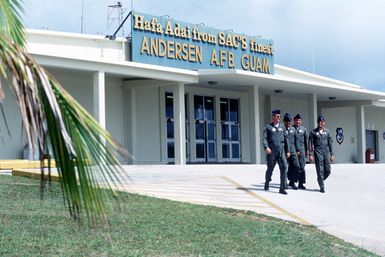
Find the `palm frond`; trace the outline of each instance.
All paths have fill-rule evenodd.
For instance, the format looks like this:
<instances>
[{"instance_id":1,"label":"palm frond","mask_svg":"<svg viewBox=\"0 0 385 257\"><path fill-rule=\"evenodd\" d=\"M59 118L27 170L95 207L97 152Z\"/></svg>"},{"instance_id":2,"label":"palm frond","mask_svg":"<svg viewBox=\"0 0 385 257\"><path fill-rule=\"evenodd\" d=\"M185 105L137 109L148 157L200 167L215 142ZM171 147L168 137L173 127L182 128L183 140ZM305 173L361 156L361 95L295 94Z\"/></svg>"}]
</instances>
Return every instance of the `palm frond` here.
<instances>
[{"instance_id":1,"label":"palm frond","mask_svg":"<svg viewBox=\"0 0 385 257\"><path fill-rule=\"evenodd\" d=\"M0 69L0 74L10 82L11 89L20 107L21 115L30 145L37 145L42 156L48 156L52 153L58 170L65 199L72 217L76 219L80 217L82 209L90 220L103 217L106 212L104 200L107 195L105 190L98 190L102 187L108 187L112 193L114 184L119 182L117 175L120 171L121 167L117 158L117 154L124 154L124 150L114 141L108 132L101 128L96 120L61 87L59 83L40 66L22 49L2 35L0 35L0 59L3 69Z\"/></svg>"},{"instance_id":2,"label":"palm frond","mask_svg":"<svg viewBox=\"0 0 385 257\"><path fill-rule=\"evenodd\" d=\"M19 46L24 47L25 43L25 34L24 27L22 23L20 14L23 13L23 9L21 1L17 0L0 0L0 18L1 34L9 39Z\"/></svg>"}]
</instances>

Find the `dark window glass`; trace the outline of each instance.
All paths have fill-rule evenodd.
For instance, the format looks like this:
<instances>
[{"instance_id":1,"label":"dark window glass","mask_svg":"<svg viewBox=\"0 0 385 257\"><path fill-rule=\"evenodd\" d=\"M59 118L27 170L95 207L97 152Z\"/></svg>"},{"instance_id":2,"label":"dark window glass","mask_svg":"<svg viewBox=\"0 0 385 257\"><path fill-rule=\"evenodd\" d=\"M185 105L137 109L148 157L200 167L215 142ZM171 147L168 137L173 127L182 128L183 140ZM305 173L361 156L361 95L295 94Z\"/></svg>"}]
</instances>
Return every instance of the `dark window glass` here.
<instances>
[{"instance_id":1,"label":"dark window glass","mask_svg":"<svg viewBox=\"0 0 385 257\"><path fill-rule=\"evenodd\" d=\"M238 104L238 100L236 99L230 99L230 121L239 121L238 114L239 113L238 108L239 110Z\"/></svg>"},{"instance_id":2,"label":"dark window glass","mask_svg":"<svg viewBox=\"0 0 385 257\"><path fill-rule=\"evenodd\" d=\"M214 98L212 97L205 97L204 108L205 106L205 116L206 120L214 120Z\"/></svg>"},{"instance_id":3,"label":"dark window glass","mask_svg":"<svg viewBox=\"0 0 385 257\"><path fill-rule=\"evenodd\" d=\"M214 140L215 138L215 127L214 123L209 123L207 124L208 126L208 134L207 139L210 140Z\"/></svg>"},{"instance_id":4,"label":"dark window glass","mask_svg":"<svg viewBox=\"0 0 385 257\"><path fill-rule=\"evenodd\" d=\"M222 98L220 98L220 111L221 121L228 121L229 117L228 111L229 113L228 99Z\"/></svg>"},{"instance_id":5,"label":"dark window glass","mask_svg":"<svg viewBox=\"0 0 385 257\"><path fill-rule=\"evenodd\" d=\"M204 139L204 133L205 135L204 127L204 123L201 123L197 122L196 125L196 139Z\"/></svg>"},{"instance_id":6,"label":"dark window glass","mask_svg":"<svg viewBox=\"0 0 385 257\"><path fill-rule=\"evenodd\" d=\"M198 120L203 120L204 118L203 101L203 96L194 96L194 107L195 119Z\"/></svg>"},{"instance_id":7,"label":"dark window glass","mask_svg":"<svg viewBox=\"0 0 385 257\"><path fill-rule=\"evenodd\" d=\"M238 158L240 157L239 150L239 144L232 144L231 149L232 147L232 158Z\"/></svg>"},{"instance_id":8,"label":"dark window glass","mask_svg":"<svg viewBox=\"0 0 385 257\"><path fill-rule=\"evenodd\" d=\"M168 142L167 145L168 158L174 158L174 142Z\"/></svg>"},{"instance_id":9,"label":"dark window glass","mask_svg":"<svg viewBox=\"0 0 385 257\"><path fill-rule=\"evenodd\" d=\"M165 100L166 116L168 118L173 118L173 94L168 92L166 92L165 95Z\"/></svg>"},{"instance_id":10,"label":"dark window glass","mask_svg":"<svg viewBox=\"0 0 385 257\"><path fill-rule=\"evenodd\" d=\"M189 144L190 143L186 142L186 158L190 157L189 156Z\"/></svg>"},{"instance_id":11,"label":"dark window glass","mask_svg":"<svg viewBox=\"0 0 385 257\"><path fill-rule=\"evenodd\" d=\"M208 154L208 158L215 158L215 143L208 143L208 151L209 149Z\"/></svg>"},{"instance_id":12,"label":"dark window glass","mask_svg":"<svg viewBox=\"0 0 385 257\"><path fill-rule=\"evenodd\" d=\"M185 138L187 142L189 139L189 124L187 120L185 123Z\"/></svg>"},{"instance_id":13,"label":"dark window glass","mask_svg":"<svg viewBox=\"0 0 385 257\"><path fill-rule=\"evenodd\" d=\"M185 95L185 120L188 120L188 95Z\"/></svg>"},{"instance_id":14,"label":"dark window glass","mask_svg":"<svg viewBox=\"0 0 385 257\"><path fill-rule=\"evenodd\" d=\"M231 140L234 141L238 141L239 139L239 126L237 125L231 125Z\"/></svg>"},{"instance_id":15,"label":"dark window glass","mask_svg":"<svg viewBox=\"0 0 385 257\"><path fill-rule=\"evenodd\" d=\"M229 144L222 144L222 157L224 158L228 158L230 157L229 152Z\"/></svg>"},{"instance_id":16,"label":"dark window glass","mask_svg":"<svg viewBox=\"0 0 385 257\"><path fill-rule=\"evenodd\" d=\"M204 143L197 143L196 146L196 158L205 158L205 153L204 155L205 150Z\"/></svg>"},{"instance_id":17,"label":"dark window glass","mask_svg":"<svg viewBox=\"0 0 385 257\"><path fill-rule=\"evenodd\" d=\"M222 140L229 140L229 125L227 124L221 124L222 138Z\"/></svg>"},{"instance_id":18,"label":"dark window glass","mask_svg":"<svg viewBox=\"0 0 385 257\"><path fill-rule=\"evenodd\" d=\"M171 139L174 138L174 122L169 118L167 121L167 138Z\"/></svg>"}]
</instances>

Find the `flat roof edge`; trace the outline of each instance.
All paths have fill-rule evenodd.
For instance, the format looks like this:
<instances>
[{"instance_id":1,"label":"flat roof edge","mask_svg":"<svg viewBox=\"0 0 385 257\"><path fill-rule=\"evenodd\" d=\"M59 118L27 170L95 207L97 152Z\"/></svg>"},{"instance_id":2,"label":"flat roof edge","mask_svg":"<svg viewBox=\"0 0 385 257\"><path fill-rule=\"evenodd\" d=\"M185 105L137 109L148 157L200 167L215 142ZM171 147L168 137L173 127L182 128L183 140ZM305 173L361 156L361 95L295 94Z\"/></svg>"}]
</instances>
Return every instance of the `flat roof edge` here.
<instances>
[{"instance_id":1,"label":"flat roof edge","mask_svg":"<svg viewBox=\"0 0 385 257\"><path fill-rule=\"evenodd\" d=\"M60 68L71 68L72 62L81 62L84 64L90 64L83 67L78 65L76 66L78 70L93 71L100 70L109 73L123 75L127 75L127 69L137 70L141 70L147 74L151 74L145 77L152 78L163 74L162 79L164 79L176 82L187 83L198 83L199 80L197 71L193 71L174 68L160 66L147 64L138 63L127 61L111 61L100 59L90 58L86 58L78 59L71 57L58 56L46 55L38 53L30 53L38 59L39 58L42 65L50 66Z\"/></svg>"},{"instance_id":2,"label":"flat roof edge","mask_svg":"<svg viewBox=\"0 0 385 257\"><path fill-rule=\"evenodd\" d=\"M55 31L51 30L38 29L34 29L26 28L27 36L31 35L52 36L70 38L87 39L99 40L103 40L110 41L105 35L91 34L82 34L74 32ZM113 41L126 41L126 38L122 37L118 37Z\"/></svg>"},{"instance_id":3,"label":"flat roof edge","mask_svg":"<svg viewBox=\"0 0 385 257\"><path fill-rule=\"evenodd\" d=\"M281 70L302 76L308 77L309 79L313 79L317 80L321 82L325 82L337 84L344 86L355 88L363 88L362 86L343 81L331 78L316 74L307 72L305 71L299 70L285 66L274 64L275 69L279 70L277 71Z\"/></svg>"}]
</instances>

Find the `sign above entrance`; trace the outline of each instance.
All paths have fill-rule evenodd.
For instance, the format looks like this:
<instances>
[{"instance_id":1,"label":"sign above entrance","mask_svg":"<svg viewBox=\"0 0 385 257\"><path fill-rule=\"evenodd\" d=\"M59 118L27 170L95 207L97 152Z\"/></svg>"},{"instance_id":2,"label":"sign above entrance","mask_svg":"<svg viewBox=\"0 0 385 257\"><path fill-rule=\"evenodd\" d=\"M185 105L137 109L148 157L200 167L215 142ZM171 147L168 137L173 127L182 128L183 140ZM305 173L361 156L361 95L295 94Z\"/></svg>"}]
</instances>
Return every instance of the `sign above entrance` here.
<instances>
[{"instance_id":1,"label":"sign above entrance","mask_svg":"<svg viewBox=\"0 0 385 257\"><path fill-rule=\"evenodd\" d=\"M132 13L132 60L136 62L194 70L203 69L237 69L267 74L274 74L274 46L272 40L263 39L259 37L252 37L226 30L220 30L209 27L202 24L192 24L179 21L163 16L159 17L146 14Z\"/></svg>"}]
</instances>

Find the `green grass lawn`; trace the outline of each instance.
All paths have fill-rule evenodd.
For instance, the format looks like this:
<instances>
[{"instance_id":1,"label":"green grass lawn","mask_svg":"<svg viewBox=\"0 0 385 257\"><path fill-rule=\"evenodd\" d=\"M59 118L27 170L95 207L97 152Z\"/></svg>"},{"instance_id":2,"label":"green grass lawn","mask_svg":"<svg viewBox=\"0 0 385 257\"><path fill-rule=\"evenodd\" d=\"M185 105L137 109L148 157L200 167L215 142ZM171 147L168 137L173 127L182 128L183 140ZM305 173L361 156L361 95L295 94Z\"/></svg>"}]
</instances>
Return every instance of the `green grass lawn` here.
<instances>
[{"instance_id":1,"label":"green grass lawn","mask_svg":"<svg viewBox=\"0 0 385 257\"><path fill-rule=\"evenodd\" d=\"M40 200L38 181L22 178L0 175L0 256L270 256L304 256L308 257L323 256L377 256L373 254L327 234L313 227L287 222L250 212L188 204L124 193L119 194L119 204L111 201L112 210L109 217L109 229L91 228L87 225L80 226L69 219L69 215L63 203L59 185L54 183L51 192L46 192L44 200Z\"/></svg>"}]
</instances>

